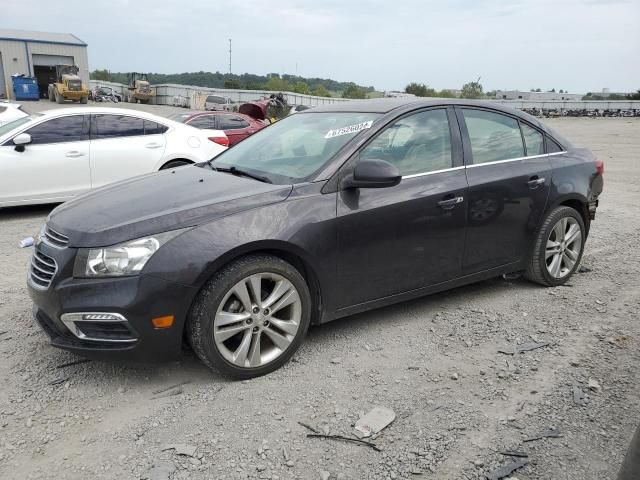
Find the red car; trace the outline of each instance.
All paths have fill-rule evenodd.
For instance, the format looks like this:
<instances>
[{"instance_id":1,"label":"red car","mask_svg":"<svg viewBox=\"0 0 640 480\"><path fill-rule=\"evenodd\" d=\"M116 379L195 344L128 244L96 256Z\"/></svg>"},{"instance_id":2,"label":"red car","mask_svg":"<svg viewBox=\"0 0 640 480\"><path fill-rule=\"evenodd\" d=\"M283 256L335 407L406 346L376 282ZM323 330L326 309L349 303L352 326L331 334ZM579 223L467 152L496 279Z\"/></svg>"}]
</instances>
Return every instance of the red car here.
<instances>
[{"instance_id":1,"label":"red car","mask_svg":"<svg viewBox=\"0 0 640 480\"><path fill-rule=\"evenodd\" d=\"M229 139L229 146L232 146L266 126L265 123L245 114L220 111L210 111L204 112L198 111L175 114L168 118L178 122L187 124L203 130L223 130Z\"/></svg>"}]
</instances>

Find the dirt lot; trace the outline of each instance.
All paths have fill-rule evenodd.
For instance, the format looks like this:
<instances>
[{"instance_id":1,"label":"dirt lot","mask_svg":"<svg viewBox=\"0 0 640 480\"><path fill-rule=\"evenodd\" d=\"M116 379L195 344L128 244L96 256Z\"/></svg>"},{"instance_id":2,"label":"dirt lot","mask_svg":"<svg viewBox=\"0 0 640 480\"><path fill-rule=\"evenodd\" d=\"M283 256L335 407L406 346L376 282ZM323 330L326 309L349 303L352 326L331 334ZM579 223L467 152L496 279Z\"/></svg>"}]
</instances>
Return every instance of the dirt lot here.
<instances>
[{"instance_id":1,"label":"dirt lot","mask_svg":"<svg viewBox=\"0 0 640 480\"><path fill-rule=\"evenodd\" d=\"M592 148L606 163L605 189L582 264L591 270L577 275L564 287L545 289L520 280L497 279L353 317L312 329L301 351L280 371L252 381L230 382L211 374L188 353L181 363L140 367L91 362L62 367L80 357L50 348L44 335L33 323L25 283L25 266L31 251L16 248L20 238L36 233L50 208L13 209L0 214L0 478L103 479L220 479L224 478L375 479L384 478L478 479L511 459L499 452L517 449L527 452L529 464L512 474L515 479L613 479L640 416L639 289L640 257L637 253L640 194L640 121L636 119L557 119L549 122L577 144ZM392 408L398 417L375 441L382 451L340 441L309 438L300 421L327 433L351 434L353 421L376 404ZM549 342L549 346L513 356L497 351L532 341ZM178 395L155 399L154 392L186 381ZM197 447L193 456L178 455L174 450L163 450L170 443ZM560 437L524 441L550 428L559 429ZM573 396L584 397L579 406Z\"/></svg>"}]
</instances>

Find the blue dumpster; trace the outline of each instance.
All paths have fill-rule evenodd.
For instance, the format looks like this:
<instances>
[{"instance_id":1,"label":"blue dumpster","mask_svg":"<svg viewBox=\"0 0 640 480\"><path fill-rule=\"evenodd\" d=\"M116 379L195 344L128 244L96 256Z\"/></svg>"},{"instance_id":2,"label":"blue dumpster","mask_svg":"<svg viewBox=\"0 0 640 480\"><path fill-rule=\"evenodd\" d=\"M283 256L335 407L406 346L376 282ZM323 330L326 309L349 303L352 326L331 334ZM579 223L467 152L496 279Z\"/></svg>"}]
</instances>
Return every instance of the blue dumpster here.
<instances>
[{"instance_id":1,"label":"blue dumpster","mask_svg":"<svg viewBox=\"0 0 640 480\"><path fill-rule=\"evenodd\" d=\"M16 100L32 100L39 101L39 90L36 78L23 76L14 76L12 79L14 96Z\"/></svg>"}]
</instances>

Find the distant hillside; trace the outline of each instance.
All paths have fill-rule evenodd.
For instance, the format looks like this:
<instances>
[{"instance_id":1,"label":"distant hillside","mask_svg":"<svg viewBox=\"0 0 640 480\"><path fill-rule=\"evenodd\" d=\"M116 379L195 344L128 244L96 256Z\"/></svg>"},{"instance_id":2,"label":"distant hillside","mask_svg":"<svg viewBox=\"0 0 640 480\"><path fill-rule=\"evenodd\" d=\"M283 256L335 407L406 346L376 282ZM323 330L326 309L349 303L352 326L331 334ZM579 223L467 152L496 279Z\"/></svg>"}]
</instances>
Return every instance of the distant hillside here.
<instances>
[{"instance_id":1,"label":"distant hillside","mask_svg":"<svg viewBox=\"0 0 640 480\"><path fill-rule=\"evenodd\" d=\"M258 75L246 73L240 75L208 72L200 72L169 74L148 73L148 79L153 84L164 84L168 83L198 86L212 88L225 88L259 90L286 91L323 96L345 96L360 95L364 96L375 91L374 86L359 86L351 82L339 82L331 79L309 78L286 74L282 75L275 73L264 75ZM91 79L127 83L127 73L111 72L107 70L96 70L91 73Z\"/></svg>"}]
</instances>

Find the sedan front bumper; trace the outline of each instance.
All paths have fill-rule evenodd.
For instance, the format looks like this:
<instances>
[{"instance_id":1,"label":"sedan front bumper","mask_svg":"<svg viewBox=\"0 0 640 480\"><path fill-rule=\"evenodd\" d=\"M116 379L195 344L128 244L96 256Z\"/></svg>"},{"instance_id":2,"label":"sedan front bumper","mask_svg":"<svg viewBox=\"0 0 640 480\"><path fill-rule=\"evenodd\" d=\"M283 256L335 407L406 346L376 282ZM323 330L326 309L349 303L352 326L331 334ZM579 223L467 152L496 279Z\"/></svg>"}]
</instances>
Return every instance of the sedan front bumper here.
<instances>
[{"instance_id":1,"label":"sedan front bumper","mask_svg":"<svg viewBox=\"0 0 640 480\"><path fill-rule=\"evenodd\" d=\"M50 338L52 346L69 350L90 358L104 360L123 360L131 362L143 362L171 360L181 357L184 325L193 298L197 292L195 288L161 279L150 275L130 277L94 279L66 278L54 278L49 288L43 288L28 280L29 293L34 303L33 309L35 320ZM71 252L57 252L44 244L36 248L53 258L63 261ZM170 328L153 328L152 318L173 316L175 320ZM68 314L89 312L88 319L81 322L69 322L68 318L81 318ZM58 272L60 277L69 272L68 265ZM109 314L118 321L109 321Z\"/></svg>"}]
</instances>

